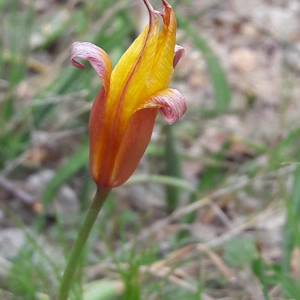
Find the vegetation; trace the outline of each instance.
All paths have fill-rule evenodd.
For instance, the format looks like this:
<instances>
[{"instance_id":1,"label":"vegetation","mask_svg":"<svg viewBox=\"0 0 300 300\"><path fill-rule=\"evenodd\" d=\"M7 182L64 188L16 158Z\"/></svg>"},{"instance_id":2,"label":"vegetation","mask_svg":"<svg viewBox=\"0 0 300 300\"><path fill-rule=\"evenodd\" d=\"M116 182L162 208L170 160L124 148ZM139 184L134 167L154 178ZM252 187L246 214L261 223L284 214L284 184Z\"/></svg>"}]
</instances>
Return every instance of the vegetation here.
<instances>
[{"instance_id":1,"label":"vegetation","mask_svg":"<svg viewBox=\"0 0 300 300\"><path fill-rule=\"evenodd\" d=\"M188 110L184 118L170 129L166 129L162 119L158 118L153 137L138 170L124 186L113 191L106 202L90 238L72 290L71 299L98 300L181 299L300 299L300 233L299 229L300 201L300 118L297 104L299 71L289 60L289 51L297 51L295 40L278 36L235 14L236 20L221 19L231 7L226 1L216 1L208 6L198 1L172 1L178 22L180 44L186 46L186 55L178 67L172 86L180 88L188 103ZM141 29L136 16L143 18L137 2L101 0L41 1L0 0L0 295L0 299L55 299L65 262L95 189L88 172L88 117L92 102L101 85L91 66L82 72L69 64L69 50L71 43L77 40L93 42L107 51L115 64ZM274 51L281 56L279 78L272 79L279 92L274 99L265 92L253 89L246 82L243 71L254 77L264 68L243 56L249 65L237 64L238 70L225 64L233 57L221 51L216 44L218 39L240 40L257 51ZM271 68L273 56L269 53L265 58L267 66ZM247 24L256 30L252 37L245 30Z\"/></svg>"}]
</instances>

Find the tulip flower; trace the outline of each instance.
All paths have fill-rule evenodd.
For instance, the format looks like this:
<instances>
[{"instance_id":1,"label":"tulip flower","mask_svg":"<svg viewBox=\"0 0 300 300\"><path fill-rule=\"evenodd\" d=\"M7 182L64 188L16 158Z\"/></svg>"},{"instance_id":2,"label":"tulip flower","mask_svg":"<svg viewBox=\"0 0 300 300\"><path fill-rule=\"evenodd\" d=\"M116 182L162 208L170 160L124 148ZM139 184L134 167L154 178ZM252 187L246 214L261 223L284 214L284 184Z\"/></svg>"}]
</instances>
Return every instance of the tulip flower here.
<instances>
[{"instance_id":1,"label":"tulip flower","mask_svg":"<svg viewBox=\"0 0 300 300\"><path fill-rule=\"evenodd\" d=\"M111 189L122 184L129 178L136 168L150 140L156 116L159 111L169 124L176 122L186 111L186 103L184 97L175 89L168 88L175 67L184 53L183 48L175 44L176 34L176 20L172 8L166 1L162 0L163 6L162 12L154 10L147 0L143 0L149 12L149 24L123 55L112 72L110 58L105 51L97 46L86 42L77 42L72 45L71 52L71 61L74 66L82 69L86 68L75 59L78 58L88 60L102 81L102 87L97 95L92 107L89 126L90 148L90 173L97 186L97 192L82 224L69 258L61 281L57 300L67 300L72 280L74 276L80 255L99 212Z\"/></svg>"},{"instance_id":2,"label":"tulip flower","mask_svg":"<svg viewBox=\"0 0 300 300\"><path fill-rule=\"evenodd\" d=\"M147 0L144 0L150 16L149 24L128 49L121 58L112 72L109 56L104 50L90 43L84 42L77 42L72 45L71 54L71 61L74 66L82 69L86 68L75 59L76 57L88 60L102 81L103 85L95 100L91 111L89 127L90 137L90 173L98 187L111 188L121 185L129 178L136 168L150 140L158 110L169 124L176 122L186 111L186 103L184 97L175 89L168 88L174 69L184 52L182 47L175 45L176 33L176 19L172 8L167 2L163 0L163 8L162 12L154 10Z\"/></svg>"}]
</instances>

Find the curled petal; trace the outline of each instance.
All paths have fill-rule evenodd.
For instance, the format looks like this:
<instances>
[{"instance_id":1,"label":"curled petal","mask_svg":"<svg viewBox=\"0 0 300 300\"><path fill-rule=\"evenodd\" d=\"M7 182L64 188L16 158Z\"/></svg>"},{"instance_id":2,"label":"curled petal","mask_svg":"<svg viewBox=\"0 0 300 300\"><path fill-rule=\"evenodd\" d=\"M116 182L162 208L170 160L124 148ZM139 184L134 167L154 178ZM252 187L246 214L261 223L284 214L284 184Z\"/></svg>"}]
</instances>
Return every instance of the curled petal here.
<instances>
[{"instance_id":1,"label":"curled petal","mask_svg":"<svg viewBox=\"0 0 300 300\"><path fill-rule=\"evenodd\" d=\"M170 125L176 122L185 113L187 108L185 99L178 90L174 89L166 89L161 91L160 91L149 98L147 101L140 109L151 108L158 108L163 117Z\"/></svg>"},{"instance_id":2,"label":"curled petal","mask_svg":"<svg viewBox=\"0 0 300 300\"><path fill-rule=\"evenodd\" d=\"M158 11L153 8L151 4L150 4L148 0L143 0L149 12L150 19L150 23L151 23L155 15L158 16L162 17L160 16L162 16L161 12Z\"/></svg>"},{"instance_id":3,"label":"curled petal","mask_svg":"<svg viewBox=\"0 0 300 300\"><path fill-rule=\"evenodd\" d=\"M111 73L111 63L108 54L104 50L93 44L88 42L76 42L72 44L71 51L71 64L76 67L84 70L86 67L75 59L77 57L89 61L89 62L95 70L101 79L106 92L109 88L110 77Z\"/></svg>"},{"instance_id":4,"label":"curled petal","mask_svg":"<svg viewBox=\"0 0 300 300\"><path fill-rule=\"evenodd\" d=\"M184 48L181 46L176 44L175 47L174 53L173 64L173 68L175 68L178 63L183 56L185 52Z\"/></svg>"}]
</instances>

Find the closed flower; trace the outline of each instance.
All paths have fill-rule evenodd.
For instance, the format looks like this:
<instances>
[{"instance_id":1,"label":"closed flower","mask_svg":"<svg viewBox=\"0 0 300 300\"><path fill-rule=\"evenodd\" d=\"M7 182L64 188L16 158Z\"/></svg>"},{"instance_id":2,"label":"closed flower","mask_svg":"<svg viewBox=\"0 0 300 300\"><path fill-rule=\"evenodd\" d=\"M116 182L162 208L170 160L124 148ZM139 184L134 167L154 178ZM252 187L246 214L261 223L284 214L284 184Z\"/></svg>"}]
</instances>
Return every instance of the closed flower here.
<instances>
[{"instance_id":1,"label":"closed flower","mask_svg":"<svg viewBox=\"0 0 300 300\"><path fill-rule=\"evenodd\" d=\"M123 184L135 170L150 140L156 116L159 111L169 124L176 122L186 111L186 102L182 95L175 89L168 88L174 69L184 52L182 47L175 45L176 33L176 19L171 6L164 0L162 12L154 10L147 0L143 0L149 12L149 23L121 58L112 72L111 63L108 55L104 50L90 43L84 42L76 42L72 45L71 54L71 61L74 66L84 69L84 66L74 59L78 57L89 61L100 77L103 85L95 99L91 112L89 126L90 150L90 173L97 186L103 188L112 188Z\"/></svg>"}]
</instances>

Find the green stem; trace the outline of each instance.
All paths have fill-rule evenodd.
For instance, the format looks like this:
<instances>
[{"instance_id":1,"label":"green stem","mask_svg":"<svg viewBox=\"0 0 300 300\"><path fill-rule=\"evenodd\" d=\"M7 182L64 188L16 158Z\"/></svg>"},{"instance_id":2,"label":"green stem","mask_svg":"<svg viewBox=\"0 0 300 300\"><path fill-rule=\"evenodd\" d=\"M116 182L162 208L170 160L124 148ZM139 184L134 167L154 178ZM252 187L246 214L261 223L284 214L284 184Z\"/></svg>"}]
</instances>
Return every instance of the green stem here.
<instances>
[{"instance_id":1,"label":"green stem","mask_svg":"<svg viewBox=\"0 0 300 300\"><path fill-rule=\"evenodd\" d=\"M111 189L102 189L98 188L92 203L82 224L78 233L77 238L74 245L68 260L60 283L60 287L58 295L56 300L67 300L72 282L78 263L79 259L87 240L92 228L103 205Z\"/></svg>"}]
</instances>

